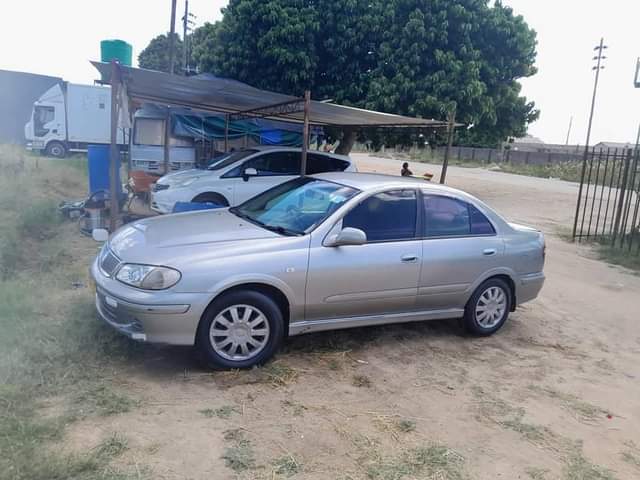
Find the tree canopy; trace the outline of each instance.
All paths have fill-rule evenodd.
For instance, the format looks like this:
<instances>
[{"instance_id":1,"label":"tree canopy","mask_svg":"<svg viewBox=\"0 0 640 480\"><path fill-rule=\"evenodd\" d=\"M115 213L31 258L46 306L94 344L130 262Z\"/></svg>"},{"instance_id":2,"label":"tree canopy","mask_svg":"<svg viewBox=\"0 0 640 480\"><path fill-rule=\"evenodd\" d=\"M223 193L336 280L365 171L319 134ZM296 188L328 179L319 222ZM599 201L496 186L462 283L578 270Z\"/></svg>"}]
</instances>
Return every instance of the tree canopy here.
<instances>
[{"instance_id":1,"label":"tree canopy","mask_svg":"<svg viewBox=\"0 0 640 480\"><path fill-rule=\"evenodd\" d=\"M314 99L331 99L339 103L401 114L431 118L444 118L454 109L457 121L475 125L459 134L459 142L477 145L495 145L509 137L525 135L528 124L538 117L535 105L520 94L520 85L517 80L535 74L536 35L523 19L498 1L490 5L487 0L272 0L231 0L223 12L223 19L215 24L206 24L195 31L193 37L193 58L200 71L236 79L260 88L297 95L310 88ZM150 44L149 62L161 57Z\"/></svg>"},{"instance_id":2,"label":"tree canopy","mask_svg":"<svg viewBox=\"0 0 640 480\"><path fill-rule=\"evenodd\" d=\"M169 56L169 39L170 33L159 35L153 39L145 49L141 51L138 57L138 63L141 68L160 71L168 73L170 61ZM178 34L175 34L175 55L174 72L179 74L182 70L181 68L183 43Z\"/></svg>"}]
</instances>

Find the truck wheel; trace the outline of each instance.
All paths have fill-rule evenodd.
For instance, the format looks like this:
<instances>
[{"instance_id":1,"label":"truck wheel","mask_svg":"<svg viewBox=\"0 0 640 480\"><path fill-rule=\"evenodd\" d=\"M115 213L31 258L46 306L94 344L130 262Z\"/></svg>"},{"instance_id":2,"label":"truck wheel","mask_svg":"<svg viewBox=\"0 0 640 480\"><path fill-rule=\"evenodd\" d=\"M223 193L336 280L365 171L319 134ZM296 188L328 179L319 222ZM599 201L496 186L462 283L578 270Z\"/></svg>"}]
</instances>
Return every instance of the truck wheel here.
<instances>
[{"instance_id":1,"label":"truck wheel","mask_svg":"<svg viewBox=\"0 0 640 480\"><path fill-rule=\"evenodd\" d=\"M56 141L53 141L46 145L46 154L53 157L58 158L62 158L66 157L67 150L64 144Z\"/></svg>"},{"instance_id":2,"label":"truck wheel","mask_svg":"<svg viewBox=\"0 0 640 480\"><path fill-rule=\"evenodd\" d=\"M276 303L269 297L259 292L248 290L242 290L225 294L213 301L201 319L196 336L196 349L202 361L211 368L221 369L247 368L257 365L261 365L272 357L284 339L284 322L282 313Z\"/></svg>"},{"instance_id":3,"label":"truck wheel","mask_svg":"<svg viewBox=\"0 0 640 480\"><path fill-rule=\"evenodd\" d=\"M213 203L224 207L229 206L229 203L225 197L217 193L213 192L206 192L208 193L203 193L196 196L192 201L196 203Z\"/></svg>"}]
</instances>

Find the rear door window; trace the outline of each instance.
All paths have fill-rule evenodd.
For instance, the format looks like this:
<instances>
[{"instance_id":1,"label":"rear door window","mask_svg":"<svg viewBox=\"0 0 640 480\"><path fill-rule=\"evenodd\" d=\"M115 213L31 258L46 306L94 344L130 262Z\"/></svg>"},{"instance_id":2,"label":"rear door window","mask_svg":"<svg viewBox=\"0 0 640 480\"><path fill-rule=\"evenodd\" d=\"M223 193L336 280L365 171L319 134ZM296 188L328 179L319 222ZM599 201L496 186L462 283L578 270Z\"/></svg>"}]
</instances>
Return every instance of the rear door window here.
<instances>
[{"instance_id":1,"label":"rear door window","mask_svg":"<svg viewBox=\"0 0 640 480\"><path fill-rule=\"evenodd\" d=\"M485 215L472 205L468 203L454 198L443 196L427 194L423 196L424 208L424 236L429 237L441 237L495 234L495 230Z\"/></svg>"},{"instance_id":2,"label":"rear door window","mask_svg":"<svg viewBox=\"0 0 640 480\"><path fill-rule=\"evenodd\" d=\"M320 154L309 154L308 157L307 170L307 174L311 175L314 174L328 172L335 172L344 171L349 165L349 163L343 160Z\"/></svg>"}]
</instances>

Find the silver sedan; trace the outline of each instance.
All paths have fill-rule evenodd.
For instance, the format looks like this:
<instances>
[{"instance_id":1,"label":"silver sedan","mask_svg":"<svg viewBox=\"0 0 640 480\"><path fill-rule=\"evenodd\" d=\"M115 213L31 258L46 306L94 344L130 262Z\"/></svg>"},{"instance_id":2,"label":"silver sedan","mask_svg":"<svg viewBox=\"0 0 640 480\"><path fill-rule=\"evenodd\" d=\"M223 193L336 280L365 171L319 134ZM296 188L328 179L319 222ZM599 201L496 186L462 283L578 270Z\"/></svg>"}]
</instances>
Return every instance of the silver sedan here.
<instances>
[{"instance_id":1,"label":"silver sedan","mask_svg":"<svg viewBox=\"0 0 640 480\"><path fill-rule=\"evenodd\" d=\"M273 355L287 336L325 330L435 319L462 318L465 329L474 335L487 336L500 329L516 306L536 298L544 282L545 243L543 235L535 229L507 222L481 201L463 192L412 178L340 172L298 178L272 188L237 207L169 215L135 222L118 230L104 246L91 268L96 284L96 308L104 321L133 340L180 345L193 345L208 365L218 368L241 368L263 363Z\"/></svg>"}]
</instances>

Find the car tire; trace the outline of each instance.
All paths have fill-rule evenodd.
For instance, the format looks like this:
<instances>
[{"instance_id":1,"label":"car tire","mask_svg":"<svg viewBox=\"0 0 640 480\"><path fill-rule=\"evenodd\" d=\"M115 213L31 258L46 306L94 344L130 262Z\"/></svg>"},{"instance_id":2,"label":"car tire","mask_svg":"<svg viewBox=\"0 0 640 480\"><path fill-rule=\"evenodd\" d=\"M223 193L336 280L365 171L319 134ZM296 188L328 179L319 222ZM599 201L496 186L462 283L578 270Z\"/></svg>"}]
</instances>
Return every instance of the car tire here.
<instances>
[{"instance_id":1,"label":"car tire","mask_svg":"<svg viewBox=\"0 0 640 480\"><path fill-rule=\"evenodd\" d=\"M263 364L273 356L283 342L284 334L284 319L281 311L273 299L259 292L247 290L241 290L225 294L213 301L205 312L200 322L196 337L196 350L201 360L209 367L215 369L241 369Z\"/></svg>"},{"instance_id":2,"label":"car tire","mask_svg":"<svg viewBox=\"0 0 640 480\"><path fill-rule=\"evenodd\" d=\"M213 203L224 207L229 206L229 201L222 195L217 193L211 192L206 192L208 193L203 193L196 196L191 202L198 203Z\"/></svg>"},{"instance_id":3,"label":"car tire","mask_svg":"<svg viewBox=\"0 0 640 480\"><path fill-rule=\"evenodd\" d=\"M505 281L499 278L491 278L482 283L475 291L465 306L465 311L463 319L463 324L466 331L471 334L477 336L488 336L493 334L499 330L505 323L509 315L511 308L513 295L509 286Z\"/></svg>"},{"instance_id":4,"label":"car tire","mask_svg":"<svg viewBox=\"0 0 640 480\"><path fill-rule=\"evenodd\" d=\"M66 146L62 143L57 141L53 141L48 143L46 147L46 155L57 158L65 158L67 154Z\"/></svg>"}]
</instances>

